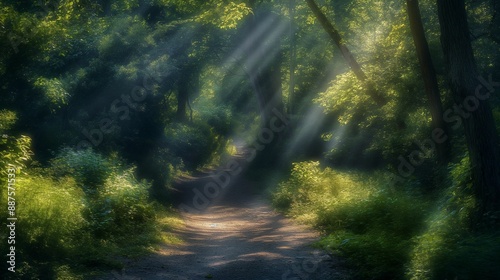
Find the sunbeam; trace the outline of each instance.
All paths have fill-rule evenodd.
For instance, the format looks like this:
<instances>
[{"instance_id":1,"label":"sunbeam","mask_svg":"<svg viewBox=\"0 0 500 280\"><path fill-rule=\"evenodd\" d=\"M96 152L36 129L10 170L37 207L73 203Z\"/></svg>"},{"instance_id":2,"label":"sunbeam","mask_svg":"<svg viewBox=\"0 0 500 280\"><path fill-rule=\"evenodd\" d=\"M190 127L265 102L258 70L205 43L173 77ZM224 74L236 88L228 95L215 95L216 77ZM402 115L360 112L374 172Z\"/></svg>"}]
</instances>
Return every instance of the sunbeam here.
<instances>
[{"instance_id":1,"label":"sunbeam","mask_svg":"<svg viewBox=\"0 0 500 280\"><path fill-rule=\"evenodd\" d=\"M263 279L309 279L313 280L388 279L432 280L439 279L500 279L500 136L500 100L493 94L499 85L500 49L498 41L499 1L438 0L434 1L357 0L353 1L313 0L300 1L210 0L60 0L26 1L0 0L0 201L4 210L0 214L6 225L0 233L0 251L5 257L0 279L207 279L230 280Z\"/></svg>"}]
</instances>

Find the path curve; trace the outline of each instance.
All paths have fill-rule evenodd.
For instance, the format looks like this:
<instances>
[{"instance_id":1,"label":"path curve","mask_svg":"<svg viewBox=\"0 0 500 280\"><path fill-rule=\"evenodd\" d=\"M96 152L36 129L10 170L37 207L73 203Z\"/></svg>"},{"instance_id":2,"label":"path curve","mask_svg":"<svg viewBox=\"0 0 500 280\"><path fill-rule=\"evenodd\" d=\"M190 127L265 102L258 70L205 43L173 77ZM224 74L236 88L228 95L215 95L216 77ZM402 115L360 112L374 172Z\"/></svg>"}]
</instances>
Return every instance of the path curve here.
<instances>
[{"instance_id":1,"label":"path curve","mask_svg":"<svg viewBox=\"0 0 500 280\"><path fill-rule=\"evenodd\" d=\"M163 245L155 253L135 261L127 261L122 272L114 272L110 279L129 280L145 279L160 280L174 279L183 280L209 279L220 280L245 280L250 279L263 280L336 279L349 279L348 274L339 261L322 251L311 247L311 243L318 239L318 234L311 230L294 222L273 210L263 195L258 192L255 184L239 178L230 178L231 182L211 203L204 211L195 213L191 212L181 212L186 226L173 232L185 241L183 245ZM217 171L208 172L204 175L184 181L179 186L178 200L189 204L195 194L194 189L202 192L204 185L214 180L213 176Z\"/></svg>"}]
</instances>

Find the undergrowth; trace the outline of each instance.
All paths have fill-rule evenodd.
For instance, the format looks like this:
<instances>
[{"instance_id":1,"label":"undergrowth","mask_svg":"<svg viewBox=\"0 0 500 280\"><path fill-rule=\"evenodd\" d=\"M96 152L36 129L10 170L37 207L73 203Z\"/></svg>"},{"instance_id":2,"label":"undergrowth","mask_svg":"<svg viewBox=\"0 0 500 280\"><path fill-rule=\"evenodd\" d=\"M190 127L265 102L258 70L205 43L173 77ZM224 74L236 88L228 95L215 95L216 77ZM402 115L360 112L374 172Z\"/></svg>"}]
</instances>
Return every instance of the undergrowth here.
<instances>
[{"instance_id":1,"label":"undergrowth","mask_svg":"<svg viewBox=\"0 0 500 280\"><path fill-rule=\"evenodd\" d=\"M289 177L279 184L273 195L273 203L275 207L302 222L313 226L323 233L323 237L316 245L344 258L352 269L354 279L500 279L500 270L497 265L500 259L500 239L497 230L470 230L471 221L475 207L475 202L470 191L470 175L468 175L468 162L463 161L450 167L450 188L433 194L422 194L411 184L395 188L391 183L390 176L382 173L341 172L328 168L322 168L318 162L303 162L294 164Z\"/></svg>"},{"instance_id":2,"label":"undergrowth","mask_svg":"<svg viewBox=\"0 0 500 280\"><path fill-rule=\"evenodd\" d=\"M16 273L8 272L6 268L2 270L2 279L59 279L77 279L111 269L122 269L121 258L135 257L151 251L160 242L180 243L174 235L170 234L172 227L179 226L180 220L172 209L168 209L149 199L150 182L136 180L133 166L127 166L117 158L105 158L90 150L76 151L65 149L54 159L49 167L27 169L22 173L17 171L15 184L16 214ZM2 242L0 250L7 252L7 242ZM7 196L2 196L2 205L7 205ZM2 219L7 220L6 212L2 210ZM2 240L6 240L5 231L2 231Z\"/></svg>"}]
</instances>

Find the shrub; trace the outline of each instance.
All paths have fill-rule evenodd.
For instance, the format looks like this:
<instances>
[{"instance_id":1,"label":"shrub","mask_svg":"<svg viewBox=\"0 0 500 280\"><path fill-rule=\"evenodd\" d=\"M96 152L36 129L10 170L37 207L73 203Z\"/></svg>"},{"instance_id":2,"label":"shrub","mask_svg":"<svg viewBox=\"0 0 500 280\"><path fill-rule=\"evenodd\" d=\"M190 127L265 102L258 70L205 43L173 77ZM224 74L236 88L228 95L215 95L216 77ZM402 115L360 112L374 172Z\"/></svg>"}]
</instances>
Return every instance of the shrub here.
<instances>
[{"instance_id":1,"label":"shrub","mask_svg":"<svg viewBox=\"0 0 500 280\"><path fill-rule=\"evenodd\" d=\"M82 240L88 240L89 235L84 230L88 224L83 215L84 204L82 203L83 193L72 178L67 177L56 180L35 175L19 174L16 179L15 191L17 222L16 220L16 253L18 261L16 265L16 275L24 279L36 279L36 275L45 275L50 278L54 266L77 253L86 245ZM6 252L7 242L2 243L2 251ZM5 197L1 203L6 205ZM4 241L5 236L1 236ZM48 267L47 262L51 262Z\"/></svg>"},{"instance_id":2,"label":"shrub","mask_svg":"<svg viewBox=\"0 0 500 280\"><path fill-rule=\"evenodd\" d=\"M347 231L338 231L323 238L316 245L343 257L353 269L353 275L355 279L402 279L405 271L405 266L408 260L408 252L411 248L411 242L402 239L396 236L385 234L381 232L370 232L362 234L357 234Z\"/></svg>"},{"instance_id":3,"label":"shrub","mask_svg":"<svg viewBox=\"0 0 500 280\"><path fill-rule=\"evenodd\" d=\"M336 253L346 258L351 266L355 268L356 276L362 279L403 279L406 265L409 261L414 236L422 231L426 217L428 204L418 195L391 189L389 178L381 173L368 174L336 171L329 168L322 169L318 162L303 162L294 164L289 179L280 184L273 197L273 202L276 207L287 212L291 215L320 229L327 236L318 243L319 246Z\"/></svg>"},{"instance_id":4,"label":"shrub","mask_svg":"<svg viewBox=\"0 0 500 280\"><path fill-rule=\"evenodd\" d=\"M477 223L476 204L471 184L470 165L468 156L464 156L459 163L450 165L449 181L451 186L444 190L442 197L433 213L426 221L427 229L422 233L414 237L415 245L412 252L406 275L408 279L424 279L500 279L500 269L497 265L500 261L500 237L498 233L498 229L492 228L488 224L488 218L482 221L483 225ZM492 222L494 222L495 217L490 217Z\"/></svg>"},{"instance_id":5,"label":"shrub","mask_svg":"<svg viewBox=\"0 0 500 280\"><path fill-rule=\"evenodd\" d=\"M18 141L14 138L6 138L5 145L10 149L5 151L12 154L11 158L3 158L2 166L14 161L17 168L15 197L17 215L16 230L16 276L25 279L82 279L77 275L90 266L105 268L120 268L122 264L112 259L119 255L136 255L147 251L149 247L162 239L161 227L160 218L170 220L172 212L166 212L160 207L149 200L149 183L145 181L138 181L134 175L135 167L127 167L122 161L115 157L106 158L90 150L78 151L63 149L48 168L31 168L20 174L20 168L24 168L27 157L22 153L29 152L29 138L23 138ZM0 249L6 253L9 245L6 241L0 245ZM7 217L7 211L1 211L0 216L4 221ZM7 206L7 196L1 195L0 200ZM0 238L6 239L6 231L1 231ZM7 279L4 274L8 271L4 270L0 274L0 278ZM159 218L156 213L163 210ZM168 239L175 240L175 236Z\"/></svg>"},{"instance_id":6,"label":"shrub","mask_svg":"<svg viewBox=\"0 0 500 280\"><path fill-rule=\"evenodd\" d=\"M189 170L193 170L201 166L209 161L212 155L212 151L216 150L218 143L216 137L208 125L199 122L187 124L179 123L174 124L166 130L167 145L174 157L181 158L183 163Z\"/></svg>"},{"instance_id":7,"label":"shrub","mask_svg":"<svg viewBox=\"0 0 500 280\"><path fill-rule=\"evenodd\" d=\"M14 168L18 172L19 172L26 167L26 163L31 159L32 153L30 149L31 142L31 138L23 135L19 137L15 137L7 135L0 135L0 182L2 190L6 187L8 175L7 168ZM4 191L1 192L0 197L6 192Z\"/></svg>"},{"instance_id":8,"label":"shrub","mask_svg":"<svg viewBox=\"0 0 500 280\"><path fill-rule=\"evenodd\" d=\"M118 158L107 159L103 156L90 150L76 151L64 148L52 162L51 173L56 177L72 174L87 195L82 199L85 204L85 214L91 230L100 238L111 239L116 235L129 235L144 229L145 225L150 222L154 224L155 217L153 208L149 198L149 192L150 184L144 181L138 181L135 177L135 167L128 167Z\"/></svg>"},{"instance_id":9,"label":"shrub","mask_svg":"<svg viewBox=\"0 0 500 280\"><path fill-rule=\"evenodd\" d=\"M53 174L56 178L57 177L70 175L76 177L77 183L81 185L87 193L91 193L96 192L98 188L102 187L112 171L111 164L101 155L90 149L76 151L68 148L63 148L55 159L51 162Z\"/></svg>"},{"instance_id":10,"label":"shrub","mask_svg":"<svg viewBox=\"0 0 500 280\"><path fill-rule=\"evenodd\" d=\"M151 186L145 182L140 182L136 180L133 174L135 170L132 168L121 171L115 172L107 179L101 192L99 198L90 201L90 212L92 224L92 228L96 231L97 235L102 238L111 238L122 235L129 235L143 231L153 225L156 217L152 203L148 201L148 188Z\"/></svg>"}]
</instances>

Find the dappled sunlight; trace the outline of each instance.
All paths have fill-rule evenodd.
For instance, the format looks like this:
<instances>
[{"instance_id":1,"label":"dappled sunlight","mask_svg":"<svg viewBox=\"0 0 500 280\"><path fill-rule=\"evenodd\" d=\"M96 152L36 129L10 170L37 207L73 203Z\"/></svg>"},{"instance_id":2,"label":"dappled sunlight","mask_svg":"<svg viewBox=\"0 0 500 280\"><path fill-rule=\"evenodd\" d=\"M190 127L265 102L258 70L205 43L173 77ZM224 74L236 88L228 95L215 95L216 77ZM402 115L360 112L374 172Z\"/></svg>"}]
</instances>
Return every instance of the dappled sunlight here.
<instances>
[{"instance_id":1,"label":"dappled sunlight","mask_svg":"<svg viewBox=\"0 0 500 280\"><path fill-rule=\"evenodd\" d=\"M324 152L328 152L342 148L343 142L347 140L343 138L345 133L346 133L346 129L349 128L346 125L336 124L332 130L328 132L324 135L324 139L327 143L325 146Z\"/></svg>"},{"instance_id":2,"label":"dappled sunlight","mask_svg":"<svg viewBox=\"0 0 500 280\"><path fill-rule=\"evenodd\" d=\"M0 218L8 223L0 233L0 251L8 261L0 279L122 279L181 280L368 279L375 280L500 279L500 148L500 99L493 93L500 86L499 1L436 1L358 0L354 1L152 0L81 1L77 0L16 1L2 0L0 4L0 141Z\"/></svg>"},{"instance_id":3,"label":"dappled sunlight","mask_svg":"<svg viewBox=\"0 0 500 280\"><path fill-rule=\"evenodd\" d=\"M415 237L417 243L411 254L411 262L407 274L409 275L409 279L415 280L420 279L424 280L431 279L431 275L432 265L436 256L444 253L447 249L443 246L447 243L446 239L449 234L453 232L450 221L451 218L449 213L447 214L442 210L437 209L427 223L427 228L422 235Z\"/></svg>"},{"instance_id":4,"label":"dappled sunlight","mask_svg":"<svg viewBox=\"0 0 500 280\"><path fill-rule=\"evenodd\" d=\"M186 226L180 229L176 229L176 234L184 237L184 245L166 246L160 249L157 258L161 258L161 262L173 265L179 262L192 261L197 263L198 268L188 269L183 272L187 275L194 275L201 269L206 271L217 270L219 274L228 273L235 267L240 267L243 271L245 266L255 266L265 270L278 268L283 271L283 262L297 260L297 248L305 248L318 238L317 234L309 231L306 227L295 224L272 210L261 197L255 196L236 206L227 205L225 201L215 204L202 213L184 213L183 216ZM232 192L237 191L236 186L232 186ZM236 194L229 194L231 198ZM270 268L279 264L277 268Z\"/></svg>"}]
</instances>

